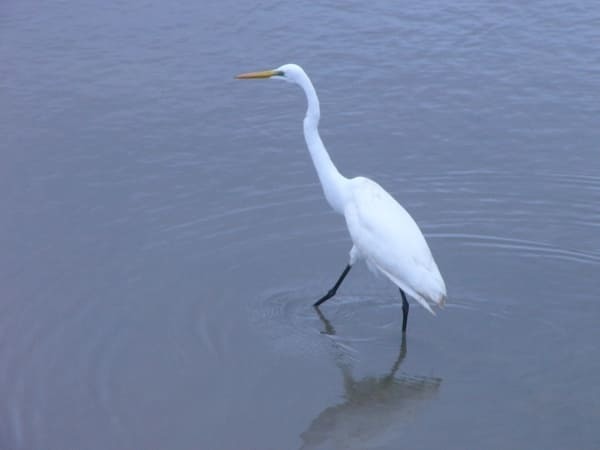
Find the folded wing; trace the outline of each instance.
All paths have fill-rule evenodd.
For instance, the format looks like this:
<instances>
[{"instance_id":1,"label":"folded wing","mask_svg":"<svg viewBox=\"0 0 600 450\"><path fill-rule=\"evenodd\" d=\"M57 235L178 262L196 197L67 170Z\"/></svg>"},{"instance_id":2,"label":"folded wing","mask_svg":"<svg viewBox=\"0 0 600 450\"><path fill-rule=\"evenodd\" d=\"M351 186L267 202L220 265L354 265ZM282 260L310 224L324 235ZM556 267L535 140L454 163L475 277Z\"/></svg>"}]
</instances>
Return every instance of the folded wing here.
<instances>
[{"instance_id":1,"label":"folded wing","mask_svg":"<svg viewBox=\"0 0 600 450\"><path fill-rule=\"evenodd\" d=\"M433 314L430 304L442 305L445 300L446 290L444 282L423 235L418 226L409 214L396 200L374 181L361 177L351 179L351 197L348 202L344 213L349 231L359 255L364 258L369 266L378 270L409 295L414 298Z\"/></svg>"}]
</instances>

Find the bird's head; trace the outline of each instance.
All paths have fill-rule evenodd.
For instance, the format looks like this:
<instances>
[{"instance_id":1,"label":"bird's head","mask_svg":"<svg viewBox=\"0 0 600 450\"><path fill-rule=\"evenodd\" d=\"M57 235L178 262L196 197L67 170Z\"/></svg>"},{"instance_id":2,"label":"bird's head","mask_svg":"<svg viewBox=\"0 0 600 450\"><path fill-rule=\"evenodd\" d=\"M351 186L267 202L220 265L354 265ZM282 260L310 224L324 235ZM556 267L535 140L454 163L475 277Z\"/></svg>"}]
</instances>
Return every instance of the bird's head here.
<instances>
[{"instance_id":1,"label":"bird's head","mask_svg":"<svg viewBox=\"0 0 600 450\"><path fill-rule=\"evenodd\" d=\"M300 84L301 80L306 77L304 70L299 66L295 64L285 64L275 69L257 72L244 73L236 76L237 79L278 79L296 84Z\"/></svg>"}]
</instances>

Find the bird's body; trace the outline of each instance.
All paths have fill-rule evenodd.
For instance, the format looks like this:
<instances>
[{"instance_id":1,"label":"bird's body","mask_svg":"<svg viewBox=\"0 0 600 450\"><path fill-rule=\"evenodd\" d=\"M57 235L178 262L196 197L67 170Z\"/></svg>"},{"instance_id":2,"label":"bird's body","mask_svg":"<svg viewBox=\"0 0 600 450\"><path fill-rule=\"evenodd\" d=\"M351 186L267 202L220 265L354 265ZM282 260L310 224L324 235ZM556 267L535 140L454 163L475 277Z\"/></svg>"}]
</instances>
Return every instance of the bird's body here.
<instances>
[{"instance_id":1,"label":"bird's body","mask_svg":"<svg viewBox=\"0 0 600 450\"><path fill-rule=\"evenodd\" d=\"M430 304L442 304L446 293L444 282L422 233L413 219L393 197L374 181L362 176L349 180L351 196L344 211L345 220L354 245L351 254L360 259L364 259L370 268L383 274L401 289L431 312Z\"/></svg>"},{"instance_id":2,"label":"bird's body","mask_svg":"<svg viewBox=\"0 0 600 450\"><path fill-rule=\"evenodd\" d=\"M445 284L425 239L417 224L403 207L377 183L367 178L359 177L349 179L341 175L333 163L319 136L318 127L320 116L319 101L312 83L301 67L293 64L287 64L275 70L242 74L237 78L278 78L300 85L306 94L308 106L304 124L304 136L326 198L333 209L344 216L353 244L348 265L332 289L314 305L318 306L332 297L354 263L362 258L372 270L382 273L400 289L403 298L404 330L408 313L408 304L404 295L405 292L415 299L429 311L433 313L430 305L443 305L446 295Z\"/></svg>"}]
</instances>

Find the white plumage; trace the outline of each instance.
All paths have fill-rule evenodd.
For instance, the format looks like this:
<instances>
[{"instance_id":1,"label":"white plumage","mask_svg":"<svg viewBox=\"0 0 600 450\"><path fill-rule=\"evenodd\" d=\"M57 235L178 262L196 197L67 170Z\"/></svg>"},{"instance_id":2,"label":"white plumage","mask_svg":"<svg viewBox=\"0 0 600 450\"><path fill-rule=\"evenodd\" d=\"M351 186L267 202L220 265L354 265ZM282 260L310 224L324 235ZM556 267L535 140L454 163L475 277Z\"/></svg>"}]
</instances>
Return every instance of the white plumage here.
<instances>
[{"instance_id":1,"label":"white plumage","mask_svg":"<svg viewBox=\"0 0 600 450\"><path fill-rule=\"evenodd\" d=\"M341 175L331 160L319 136L318 127L320 116L319 101L312 83L302 68L294 64L287 64L274 70L238 75L239 79L262 78L280 79L300 85L305 92L308 104L304 125L304 136L326 198L333 209L344 216L353 244L348 265L332 289L314 305L317 306L332 297L354 263L362 258L371 269L382 273L404 292L416 300L433 314L432 305L443 305L446 297L445 284L425 239L417 224L404 208L386 191L378 183L363 177L349 179ZM403 294L404 332L408 313L408 304Z\"/></svg>"},{"instance_id":2,"label":"white plumage","mask_svg":"<svg viewBox=\"0 0 600 450\"><path fill-rule=\"evenodd\" d=\"M377 183L363 176L349 180L351 196L344 211L347 226L352 239L357 257L365 259L370 268L381 272L406 293L415 299L428 310L433 313L429 303L441 305L445 301L446 288L429 248L417 224L401 205Z\"/></svg>"}]
</instances>

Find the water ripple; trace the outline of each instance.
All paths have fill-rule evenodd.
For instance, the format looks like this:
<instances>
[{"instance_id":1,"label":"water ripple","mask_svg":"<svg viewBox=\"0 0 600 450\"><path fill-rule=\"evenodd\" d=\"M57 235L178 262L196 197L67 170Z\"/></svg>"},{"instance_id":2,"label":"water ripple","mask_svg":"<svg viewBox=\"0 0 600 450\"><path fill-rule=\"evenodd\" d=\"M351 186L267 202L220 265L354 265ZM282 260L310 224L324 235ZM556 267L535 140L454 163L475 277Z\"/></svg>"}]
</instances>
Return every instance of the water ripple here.
<instances>
[{"instance_id":1,"label":"water ripple","mask_svg":"<svg viewBox=\"0 0 600 450\"><path fill-rule=\"evenodd\" d=\"M463 233L431 233L429 236L442 239L455 239L461 241L462 245L502 250L509 250L522 256L545 257L564 260L581 263L594 264L600 264L600 255L594 253L565 249L547 243L535 241L510 238L498 236Z\"/></svg>"},{"instance_id":2,"label":"water ripple","mask_svg":"<svg viewBox=\"0 0 600 450\"><path fill-rule=\"evenodd\" d=\"M356 295L338 294L333 302L327 306L327 319L312 307L318 287L298 287L269 291L252 303L250 314L256 328L264 331L278 351L284 352L313 353L324 351L322 336L325 335L343 349L350 359L357 355L357 346L366 343L370 345L389 345L390 339L395 343L401 324L400 302L391 300L388 295L379 295L375 292Z\"/></svg>"}]
</instances>

